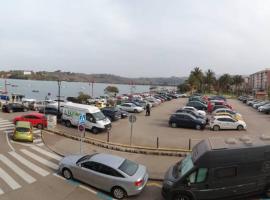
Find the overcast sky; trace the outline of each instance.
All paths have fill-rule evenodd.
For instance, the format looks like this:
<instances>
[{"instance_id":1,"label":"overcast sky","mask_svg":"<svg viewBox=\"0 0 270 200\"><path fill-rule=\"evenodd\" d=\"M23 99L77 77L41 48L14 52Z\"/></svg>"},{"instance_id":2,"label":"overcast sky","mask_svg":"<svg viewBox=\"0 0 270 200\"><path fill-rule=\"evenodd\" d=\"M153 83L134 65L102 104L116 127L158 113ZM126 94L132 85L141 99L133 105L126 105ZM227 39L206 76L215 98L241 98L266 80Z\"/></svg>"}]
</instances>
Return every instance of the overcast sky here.
<instances>
[{"instance_id":1,"label":"overcast sky","mask_svg":"<svg viewBox=\"0 0 270 200\"><path fill-rule=\"evenodd\" d=\"M57 70L88 73L109 73L117 75L132 77L151 77L186 76L193 68L198 66L205 71L210 68L218 74L228 73L235 74L249 74L270 67L270 0L264 0L42 0L0 0L0 70L24 69L37 71L42 70L52 71Z\"/></svg>"}]
</instances>

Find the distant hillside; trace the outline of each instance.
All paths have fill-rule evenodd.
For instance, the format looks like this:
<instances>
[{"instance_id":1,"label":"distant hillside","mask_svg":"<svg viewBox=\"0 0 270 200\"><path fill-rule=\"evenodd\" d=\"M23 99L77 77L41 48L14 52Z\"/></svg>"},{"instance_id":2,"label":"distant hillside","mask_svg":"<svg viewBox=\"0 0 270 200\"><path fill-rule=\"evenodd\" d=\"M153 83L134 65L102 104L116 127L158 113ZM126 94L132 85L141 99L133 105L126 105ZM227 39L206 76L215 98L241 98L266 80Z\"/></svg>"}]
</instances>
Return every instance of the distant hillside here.
<instances>
[{"instance_id":1,"label":"distant hillside","mask_svg":"<svg viewBox=\"0 0 270 200\"><path fill-rule=\"evenodd\" d=\"M63 72L59 70L52 72L41 71L37 72L27 72L19 70L15 70L11 71L0 71L0 78L20 79L37 80L58 80L76 82L91 82L93 81L97 83L104 83L121 84L125 84L148 85L162 85L167 86L174 85L178 85L182 83L186 80L186 77L172 77L164 78L166 77L148 78L143 77L139 78L130 78L118 76L110 74L88 74L68 72Z\"/></svg>"}]
</instances>

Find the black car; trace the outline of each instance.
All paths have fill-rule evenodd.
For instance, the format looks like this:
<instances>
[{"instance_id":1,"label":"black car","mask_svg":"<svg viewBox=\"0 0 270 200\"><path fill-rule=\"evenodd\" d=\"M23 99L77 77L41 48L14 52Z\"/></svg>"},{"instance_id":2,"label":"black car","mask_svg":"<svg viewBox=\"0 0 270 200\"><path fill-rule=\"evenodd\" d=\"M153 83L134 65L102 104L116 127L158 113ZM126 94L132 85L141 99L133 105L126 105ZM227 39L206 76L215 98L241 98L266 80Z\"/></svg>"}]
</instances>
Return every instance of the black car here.
<instances>
[{"instance_id":1,"label":"black car","mask_svg":"<svg viewBox=\"0 0 270 200\"><path fill-rule=\"evenodd\" d=\"M2 111L5 112L10 112L8 113L17 112L24 112L28 111L28 108L22 104L18 103L7 103L9 104L4 104L2 107Z\"/></svg>"},{"instance_id":2,"label":"black car","mask_svg":"<svg viewBox=\"0 0 270 200\"><path fill-rule=\"evenodd\" d=\"M195 108L199 110L207 110L207 105L199 101L191 101L187 103L186 106L190 106Z\"/></svg>"},{"instance_id":3,"label":"black car","mask_svg":"<svg viewBox=\"0 0 270 200\"><path fill-rule=\"evenodd\" d=\"M175 112L178 113L186 113L190 114L195 117L198 118L199 118L206 121L207 124L209 120L208 119L206 116L203 116L192 110L184 109L179 109Z\"/></svg>"},{"instance_id":4,"label":"black car","mask_svg":"<svg viewBox=\"0 0 270 200\"><path fill-rule=\"evenodd\" d=\"M115 121L122 118L121 116L121 112L116 109L113 107L108 107L101 109L102 113L108 118L111 120L109 121Z\"/></svg>"},{"instance_id":5,"label":"black car","mask_svg":"<svg viewBox=\"0 0 270 200\"><path fill-rule=\"evenodd\" d=\"M169 120L169 125L174 128L179 127L192 128L196 128L198 130L200 129L204 129L206 125L206 121L203 119L194 117L193 115L186 113L174 113L176 114L172 114Z\"/></svg>"},{"instance_id":6,"label":"black car","mask_svg":"<svg viewBox=\"0 0 270 200\"><path fill-rule=\"evenodd\" d=\"M40 113L46 114L53 115L57 116L58 119L60 119L62 115L61 110L60 111L58 115L58 108L54 107L50 107L49 106L45 107L45 111L44 108L42 108L39 110L39 114Z\"/></svg>"}]
</instances>

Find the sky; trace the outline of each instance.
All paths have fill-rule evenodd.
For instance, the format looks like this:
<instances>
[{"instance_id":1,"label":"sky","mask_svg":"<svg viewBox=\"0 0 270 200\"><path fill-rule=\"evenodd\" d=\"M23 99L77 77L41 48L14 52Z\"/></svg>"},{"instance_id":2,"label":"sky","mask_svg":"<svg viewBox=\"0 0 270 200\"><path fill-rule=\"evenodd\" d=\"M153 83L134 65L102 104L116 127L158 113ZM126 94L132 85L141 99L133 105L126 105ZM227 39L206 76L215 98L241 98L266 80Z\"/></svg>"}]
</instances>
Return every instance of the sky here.
<instances>
[{"instance_id":1,"label":"sky","mask_svg":"<svg viewBox=\"0 0 270 200\"><path fill-rule=\"evenodd\" d=\"M217 74L225 73L247 75L266 68L270 67L270 0L264 0L132 0L7 0L0 0L0 70L13 70L17 69L39 71L53 71L57 70L87 73L104 73L130 77L154 77L187 76L194 67L199 67L204 71L211 69Z\"/></svg>"}]
</instances>

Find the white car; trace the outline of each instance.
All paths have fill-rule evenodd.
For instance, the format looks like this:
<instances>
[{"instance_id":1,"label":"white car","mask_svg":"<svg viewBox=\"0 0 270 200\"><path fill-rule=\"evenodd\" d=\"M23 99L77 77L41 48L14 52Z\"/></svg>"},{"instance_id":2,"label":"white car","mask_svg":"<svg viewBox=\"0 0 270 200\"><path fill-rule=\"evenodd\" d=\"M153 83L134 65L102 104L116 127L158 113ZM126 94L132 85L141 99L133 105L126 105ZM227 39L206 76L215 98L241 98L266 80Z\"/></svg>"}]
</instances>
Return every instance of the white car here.
<instances>
[{"instance_id":1,"label":"white car","mask_svg":"<svg viewBox=\"0 0 270 200\"><path fill-rule=\"evenodd\" d=\"M191 106L184 106L183 109L190 110L191 110L198 113L198 114L202 116L206 116L206 112L202 110L199 110Z\"/></svg>"},{"instance_id":2,"label":"white car","mask_svg":"<svg viewBox=\"0 0 270 200\"><path fill-rule=\"evenodd\" d=\"M136 113L141 112L144 110L143 107L138 106L132 103L125 103L117 106L119 107L117 108L121 108L120 109L128 112L132 112Z\"/></svg>"},{"instance_id":3,"label":"white car","mask_svg":"<svg viewBox=\"0 0 270 200\"><path fill-rule=\"evenodd\" d=\"M247 129L246 123L245 122L241 120L237 120L232 118L229 116L215 116L211 118L210 123L210 127L212 130L217 131L223 129L233 129L242 130Z\"/></svg>"}]
</instances>

